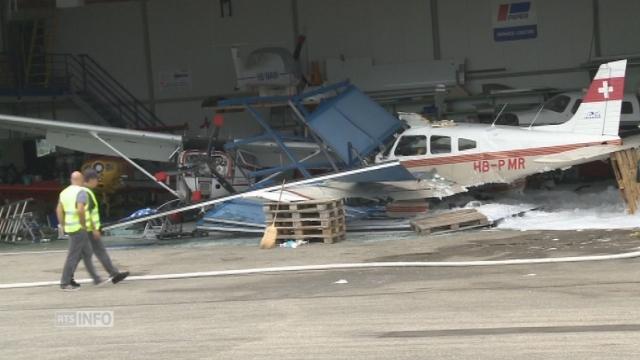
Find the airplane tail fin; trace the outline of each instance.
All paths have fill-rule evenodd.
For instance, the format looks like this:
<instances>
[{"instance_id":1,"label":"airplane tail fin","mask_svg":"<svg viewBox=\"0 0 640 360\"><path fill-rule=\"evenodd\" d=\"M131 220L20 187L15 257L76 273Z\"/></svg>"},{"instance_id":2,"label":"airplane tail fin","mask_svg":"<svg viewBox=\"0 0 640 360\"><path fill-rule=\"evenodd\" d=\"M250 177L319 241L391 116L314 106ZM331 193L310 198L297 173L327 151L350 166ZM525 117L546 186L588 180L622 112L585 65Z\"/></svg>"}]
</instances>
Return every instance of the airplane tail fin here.
<instances>
[{"instance_id":1,"label":"airplane tail fin","mask_svg":"<svg viewBox=\"0 0 640 360\"><path fill-rule=\"evenodd\" d=\"M621 112L621 106L624 95L624 83L627 60L621 60L602 64L599 68L584 97L578 109L571 119L565 123L553 126L556 130L589 135L612 136L618 136Z\"/></svg>"}]
</instances>

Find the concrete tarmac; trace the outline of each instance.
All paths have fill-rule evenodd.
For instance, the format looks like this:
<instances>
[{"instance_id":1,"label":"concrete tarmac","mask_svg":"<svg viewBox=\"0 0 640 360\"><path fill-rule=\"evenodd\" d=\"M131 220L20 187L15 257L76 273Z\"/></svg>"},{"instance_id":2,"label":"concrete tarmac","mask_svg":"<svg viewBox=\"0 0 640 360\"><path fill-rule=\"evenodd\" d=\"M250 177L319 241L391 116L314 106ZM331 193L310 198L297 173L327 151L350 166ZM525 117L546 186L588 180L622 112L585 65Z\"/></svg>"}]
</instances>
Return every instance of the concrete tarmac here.
<instances>
[{"instance_id":1,"label":"concrete tarmac","mask_svg":"<svg viewBox=\"0 0 640 360\"><path fill-rule=\"evenodd\" d=\"M132 281L97 287L85 283L79 291L65 292L53 287L0 290L0 359L453 359L640 359L640 259L614 261L498 267L378 269L343 271L326 271L172 280ZM638 250L640 240L628 231L536 232L481 231L423 238L414 235L364 234L351 236L346 242L330 245L310 245L295 249L258 250L253 238L240 245L204 240L110 250L115 263L135 274L154 274L341 262L478 260L608 254ZM57 280L64 260L64 242L48 244L42 253L34 246L0 246L0 283ZM113 311L113 326L97 328L63 327L55 322L58 311ZM87 277L82 266L75 277ZM110 243L123 243L115 238Z\"/></svg>"}]
</instances>

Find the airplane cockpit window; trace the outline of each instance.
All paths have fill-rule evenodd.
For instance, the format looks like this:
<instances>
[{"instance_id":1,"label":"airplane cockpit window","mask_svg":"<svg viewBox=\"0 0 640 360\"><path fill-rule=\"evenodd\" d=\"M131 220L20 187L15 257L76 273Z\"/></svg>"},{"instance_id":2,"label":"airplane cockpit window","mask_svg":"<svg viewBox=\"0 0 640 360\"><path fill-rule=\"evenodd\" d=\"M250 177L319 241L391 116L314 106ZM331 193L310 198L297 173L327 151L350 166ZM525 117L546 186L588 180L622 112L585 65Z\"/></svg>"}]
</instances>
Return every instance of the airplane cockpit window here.
<instances>
[{"instance_id":1,"label":"airplane cockpit window","mask_svg":"<svg viewBox=\"0 0 640 360\"><path fill-rule=\"evenodd\" d=\"M426 154L426 136L419 135L417 136L405 135L407 136L402 136L397 145L394 154L397 156L409 156L422 155Z\"/></svg>"},{"instance_id":2,"label":"airplane cockpit window","mask_svg":"<svg viewBox=\"0 0 640 360\"><path fill-rule=\"evenodd\" d=\"M477 145L476 141L468 139L463 138L459 138L458 141L458 151L464 151L474 149L478 146Z\"/></svg>"},{"instance_id":3,"label":"airplane cockpit window","mask_svg":"<svg viewBox=\"0 0 640 360\"><path fill-rule=\"evenodd\" d=\"M571 113L574 114L578 111L577 110L582 102L582 99L577 99L573 106L571 110Z\"/></svg>"},{"instance_id":4,"label":"airplane cockpit window","mask_svg":"<svg viewBox=\"0 0 640 360\"><path fill-rule=\"evenodd\" d=\"M430 136L430 144L431 154L436 154L451 153L451 137L445 136Z\"/></svg>"},{"instance_id":5,"label":"airplane cockpit window","mask_svg":"<svg viewBox=\"0 0 640 360\"><path fill-rule=\"evenodd\" d=\"M567 107L569 104L571 99L569 96L563 95L558 95L547 101L548 102L544 105L544 109L545 109L560 113L564 112Z\"/></svg>"}]
</instances>

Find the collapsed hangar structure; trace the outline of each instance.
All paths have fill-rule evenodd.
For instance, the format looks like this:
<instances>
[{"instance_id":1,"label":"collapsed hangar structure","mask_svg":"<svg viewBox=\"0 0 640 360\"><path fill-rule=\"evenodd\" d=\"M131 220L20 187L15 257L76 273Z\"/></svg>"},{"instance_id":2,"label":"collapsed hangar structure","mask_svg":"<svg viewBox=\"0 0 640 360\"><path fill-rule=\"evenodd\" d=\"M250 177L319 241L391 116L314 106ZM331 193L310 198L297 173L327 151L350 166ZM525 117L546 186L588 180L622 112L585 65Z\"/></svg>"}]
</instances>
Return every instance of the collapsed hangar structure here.
<instances>
[{"instance_id":1,"label":"collapsed hangar structure","mask_svg":"<svg viewBox=\"0 0 640 360\"><path fill-rule=\"evenodd\" d=\"M428 233L492 226L511 216L550 207L529 194L584 191L603 193L616 186L623 194L607 200L624 204L620 216L636 211L638 197L636 139L640 116L638 93L638 44L625 34L640 30L625 14L640 10L635 1L505 1L438 0L364 1L279 0L266 2L243 0L147 0L125 1L77 0L9 0L1 2L0 155L0 237L6 241L51 239L56 223L53 209L71 171L92 168L100 173L100 199L112 229L137 225L144 236L166 237L224 232L261 233L269 223L279 228L278 241L336 241L348 238L347 231L395 230ZM502 204L500 213L487 210L491 204Z\"/></svg>"}]
</instances>

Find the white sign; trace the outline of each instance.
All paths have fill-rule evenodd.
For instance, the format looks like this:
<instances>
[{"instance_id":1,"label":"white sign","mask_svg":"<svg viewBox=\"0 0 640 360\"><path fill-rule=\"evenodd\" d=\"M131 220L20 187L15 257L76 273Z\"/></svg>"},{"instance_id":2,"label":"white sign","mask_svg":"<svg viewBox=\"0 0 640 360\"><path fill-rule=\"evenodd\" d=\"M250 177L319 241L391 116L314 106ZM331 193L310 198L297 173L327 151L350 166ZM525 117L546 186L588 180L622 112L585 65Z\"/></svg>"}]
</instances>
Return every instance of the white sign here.
<instances>
[{"instance_id":1,"label":"white sign","mask_svg":"<svg viewBox=\"0 0 640 360\"><path fill-rule=\"evenodd\" d=\"M176 70L174 71L166 71L160 72L159 77L159 85L162 90L177 89L191 89L192 83L192 78L190 70Z\"/></svg>"},{"instance_id":2,"label":"white sign","mask_svg":"<svg viewBox=\"0 0 640 360\"><path fill-rule=\"evenodd\" d=\"M36 153L38 158L41 157L48 155L56 151L56 147L47 142L46 139L40 139L35 141L36 147Z\"/></svg>"}]
</instances>

